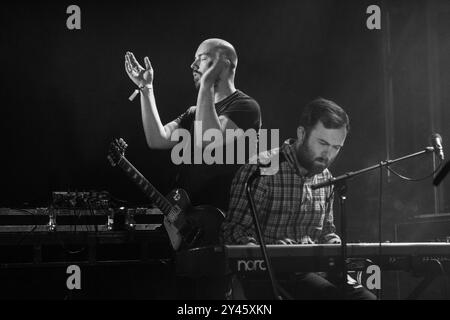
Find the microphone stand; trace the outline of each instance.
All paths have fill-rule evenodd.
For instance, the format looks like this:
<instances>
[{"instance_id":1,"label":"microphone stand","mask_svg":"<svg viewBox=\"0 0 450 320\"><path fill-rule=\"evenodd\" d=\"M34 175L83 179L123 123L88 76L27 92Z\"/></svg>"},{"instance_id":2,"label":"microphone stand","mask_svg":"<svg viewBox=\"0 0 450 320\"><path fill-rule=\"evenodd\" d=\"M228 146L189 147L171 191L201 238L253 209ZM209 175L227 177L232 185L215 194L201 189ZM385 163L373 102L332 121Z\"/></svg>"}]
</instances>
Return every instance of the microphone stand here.
<instances>
[{"instance_id":1,"label":"microphone stand","mask_svg":"<svg viewBox=\"0 0 450 320\"><path fill-rule=\"evenodd\" d=\"M283 291L284 295L289 299L292 299L287 292L278 287L278 285L273 273L271 264L267 254L266 246L261 230L259 220L256 213L256 207L252 196L251 183L255 180L258 175L259 165L256 170L247 180L245 185L246 193L250 206L256 231L257 238L260 244L260 246L263 257L270 280L274 296L276 300L283 300L282 296L280 295L279 290Z\"/></svg>"},{"instance_id":2,"label":"microphone stand","mask_svg":"<svg viewBox=\"0 0 450 320\"><path fill-rule=\"evenodd\" d=\"M341 216L341 261L342 279L341 277L342 285L342 289L343 297L345 297L345 292L347 284L347 236L346 232L347 228L345 209L345 205L347 189L347 184L345 179L335 183L335 189L337 192L339 199L340 208Z\"/></svg>"},{"instance_id":3,"label":"microphone stand","mask_svg":"<svg viewBox=\"0 0 450 320\"><path fill-rule=\"evenodd\" d=\"M339 196L341 219L341 240L342 284L342 289L344 293L347 285L347 236L345 204L347 188L346 181L358 175L377 169L382 169L383 167L387 167L395 163L422 155L428 153L435 152L435 147L426 147L424 150L392 160L388 160L382 161L378 164L370 167L353 172L348 172L335 178L327 179L329 180L310 186L313 190L333 185L335 186Z\"/></svg>"}]
</instances>

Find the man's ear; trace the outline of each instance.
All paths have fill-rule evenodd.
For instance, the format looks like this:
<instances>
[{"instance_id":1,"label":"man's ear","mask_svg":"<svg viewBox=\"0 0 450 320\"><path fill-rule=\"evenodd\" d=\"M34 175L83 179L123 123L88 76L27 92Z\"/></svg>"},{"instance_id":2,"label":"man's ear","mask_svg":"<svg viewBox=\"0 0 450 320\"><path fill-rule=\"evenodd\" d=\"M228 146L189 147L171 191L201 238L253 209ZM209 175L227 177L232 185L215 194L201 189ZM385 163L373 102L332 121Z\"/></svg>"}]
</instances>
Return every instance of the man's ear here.
<instances>
[{"instance_id":1,"label":"man's ear","mask_svg":"<svg viewBox=\"0 0 450 320\"><path fill-rule=\"evenodd\" d=\"M306 135L306 131L304 127L303 126L299 126L297 129L297 138L299 143L302 144L304 141Z\"/></svg>"}]
</instances>

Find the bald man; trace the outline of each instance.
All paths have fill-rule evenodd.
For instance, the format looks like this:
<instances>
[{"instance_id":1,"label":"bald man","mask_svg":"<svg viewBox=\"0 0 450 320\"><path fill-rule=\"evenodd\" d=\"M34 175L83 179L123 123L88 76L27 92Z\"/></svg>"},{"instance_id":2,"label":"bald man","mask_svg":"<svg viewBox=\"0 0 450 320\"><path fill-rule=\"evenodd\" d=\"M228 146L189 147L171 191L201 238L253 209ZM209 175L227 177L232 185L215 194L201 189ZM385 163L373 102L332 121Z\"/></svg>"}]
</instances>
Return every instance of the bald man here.
<instances>
[{"instance_id":1,"label":"bald man","mask_svg":"<svg viewBox=\"0 0 450 320\"><path fill-rule=\"evenodd\" d=\"M159 149L171 149L180 141L172 141L171 137L175 130L181 128L189 131L193 141L195 136L202 136L207 129L216 129L221 131L224 137L222 147L229 143L237 143L225 139L225 133L227 129L254 129L258 131L261 126L261 114L259 104L252 98L236 88L234 82L238 61L236 51L230 43L221 39L209 39L202 42L196 51L194 61L191 66L195 86L198 90L197 103L176 119L163 126L157 109L153 86L154 72L148 57L144 58L145 68L141 66L131 52L127 52L125 56L125 68L129 77L140 89L140 98L143 124L147 143L150 148ZM229 192L232 179L239 166L235 165L217 164L210 165L202 164L183 164L178 175L177 186L186 189L194 204L209 204L226 211L228 206ZM198 148L203 148L211 142L196 139L195 143ZM194 121L201 121L201 127L194 125ZM193 161L193 150L191 149L191 158Z\"/></svg>"}]
</instances>

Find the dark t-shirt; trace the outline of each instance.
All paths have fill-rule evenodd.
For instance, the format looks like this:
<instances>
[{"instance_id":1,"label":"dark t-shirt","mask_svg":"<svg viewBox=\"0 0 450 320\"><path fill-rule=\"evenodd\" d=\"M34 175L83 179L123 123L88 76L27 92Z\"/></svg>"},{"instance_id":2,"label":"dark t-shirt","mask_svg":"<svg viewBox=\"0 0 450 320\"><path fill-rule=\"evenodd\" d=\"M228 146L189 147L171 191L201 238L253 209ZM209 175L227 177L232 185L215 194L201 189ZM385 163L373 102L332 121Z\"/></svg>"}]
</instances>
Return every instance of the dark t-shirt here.
<instances>
[{"instance_id":1,"label":"dark t-shirt","mask_svg":"<svg viewBox=\"0 0 450 320\"><path fill-rule=\"evenodd\" d=\"M177 186L187 190L193 205L208 204L222 209L226 211L228 207L229 195L231 183L235 173L242 164L236 164L236 156L234 164L225 164L225 148L223 148L223 154L224 164L181 164L177 177ZM258 133L261 126L261 112L258 104L253 98L238 90L223 100L215 104L216 111L218 116L226 116L231 120L241 129L245 131L252 128ZM179 127L188 130L192 136L191 145L193 145L194 129L194 125L196 106L189 108L187 111L175 120L179 125ZM193 150L191 147L191 159L194 160ZM236 154L236 143L234 144L235 156Z\"/></svg>"}]
</instances>

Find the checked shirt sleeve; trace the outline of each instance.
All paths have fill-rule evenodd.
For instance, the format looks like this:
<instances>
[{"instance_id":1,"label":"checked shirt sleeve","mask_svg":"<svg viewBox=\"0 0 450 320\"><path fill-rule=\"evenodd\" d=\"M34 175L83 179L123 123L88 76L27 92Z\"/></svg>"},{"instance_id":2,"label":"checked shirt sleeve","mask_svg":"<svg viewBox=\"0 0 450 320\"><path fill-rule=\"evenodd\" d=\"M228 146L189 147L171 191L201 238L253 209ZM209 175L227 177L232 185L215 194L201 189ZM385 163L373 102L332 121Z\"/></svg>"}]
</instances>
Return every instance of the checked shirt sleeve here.
<instances>
[{"instance_id":1,"label":"checked shirt sleeve","mask_svg":"<svg viewBox=\"0 0 450 320\"><path fill-rule=\"evenodd\" d=\"M323 228L321 237L320 238L320 243L333 243L337 242L340 243L341 241L340 237L335 233L336 229L334 224L333 207L334 197L334 193L331 186L326 199L326 211Z\"/></svg>"},{"instance_id":2,"label":"checked shirt sleeve","mask_svg":"<svg viewBox=\"0 0 450 320\"><path fill-rule=\"evenodd\" d=\"M222 229L224 244L246 244L250 242L257 243L255 230L249 204L246 193L245 186L247 180L257 169L257 165L250 165L248 164L241 167L237 172L234 178L231 186L230 201L228 212L222 225ZM265 190L260 177L256 178L252 184L253 198L257 208L258 217L261 223L264 212L264 208L266 201Z\"/></svg>"}]
</instances>

